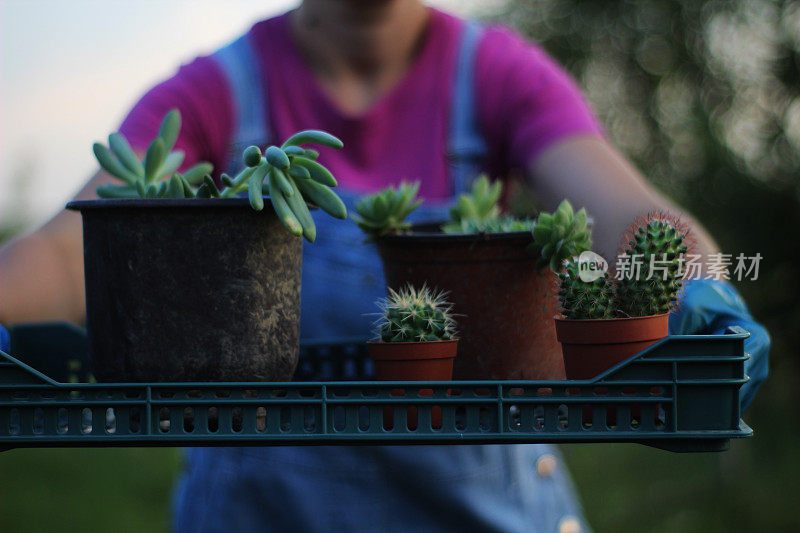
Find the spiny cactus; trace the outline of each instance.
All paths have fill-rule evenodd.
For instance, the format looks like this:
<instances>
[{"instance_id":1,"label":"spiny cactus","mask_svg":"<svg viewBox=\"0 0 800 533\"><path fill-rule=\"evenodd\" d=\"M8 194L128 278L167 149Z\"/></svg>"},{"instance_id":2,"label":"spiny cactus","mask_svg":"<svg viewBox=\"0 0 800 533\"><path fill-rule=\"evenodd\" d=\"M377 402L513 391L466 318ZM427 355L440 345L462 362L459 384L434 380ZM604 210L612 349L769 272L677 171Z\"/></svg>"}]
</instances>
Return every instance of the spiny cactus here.
<instances>
[{"instance_id":1,"label":"spiny cactus","mask_svg":"<svg viewBox=\"0 0 800 533\"><path fill-rule=\"evenodd\" d=\"M290 232L297 236L303 235L310 243L316 238L316 227L308 208L308 201L336 218L346 219L347 213L345 205L330 188L338 186L336 180L327 169L316 161L319 155L316 150L304 148L300 145L311 143L338 149L342 147L342 142L334 136L320 130L307 130L295 133L280 146L268 146L263 155L257 146L250 146L243 153L245 168L235 176L221 175L222 188L218 187L210 175L214 168L208 163L201 163L182 174L175 171L183 163L183 151L171 151L180 131L181 119L178 109L173 109L165 116L158 135L150 144L143 159L139 160L124 137L117 132L109 136L110 149L99 143L95 143L94 152L102 168L126 183L122 185L103 185L96 190L100 198L231 198L247 191L251 206L259 212L264 206L264 193L267 192L277 215Z\"/></svg>"},{"instance_id":2,"label":"spiny cactus","mask_svg":"<svg viewBox=\"0 0 800 533\"><path fill-rule=\"evenodd\" d=\"M667 313L673 308L682 284L680 261L687 250L685 242L687 231L678 221L665 215L658 214L648 216L634 224L626 234L627 245L622 255L621 272L618 272L617 295L617 306L620 312L633 317ZM640 268L629 268L637 263Z\"/></svg>"},{"instance_id":3,"label":"spiny cactus","mask_svg":"<svg viewBox=\"0 0 800 533\"><path fill-rule=\"evenodd\" d=\"M410 224L404 219L423 202L416 199L420 184L416 182L412 183L402 182L398 188L388 187L374 194L363 197L356 203L356 209L358 216L354 217L357 224L367 235L367 240L371 241L380 236L400 233L410 228Z\"/></svg>"},{"instance_id":4,"label":"spiny cactus","mask_svg":"<svg viewBox=\"0 0 800 533\"><path fill-rule=\"evenodd\" d=\"M607 272L601 277L590 282L583 281L579 275L579 263L573 259L569 259L563 272L558 273L559 279L559 290L558 294L562 307L564 316L569 319L602 319L615 317L615 308L613 283Z\"/></svg>"},{"instance_id":5,"label":"spiny cactus","mask_svg":"<svg viewBox=\"0 0 800 533\"><path fill-rule=\"evenodd\" d=\"M582 252L591 248L592 242L590 228L588 224L586 211L582 207L576 214L568 200L563 200L554 213L541 213L535 222L532 232L534 241L528 249L542 258L537 264L541 269L548 264L553 271L559 271L564 261L578 255Z\"/></svg>"},{"instance_id":6,"label":"spiny cactus","mask_svg":"<svg viewBox=\"0 0 800 533\"><path fill-rule=\"evenodd\" d=\"M455 322L451 314L452 305L445 300L445 292L436 292L424 285L420 290L409 285L396 292L390 288L388 297L379 300L378 304L382 312L378 323L381 340L385 342L417 342L447 340L455 339Z\"/></svg>"},{"instance_id":7,"label":"spiny cactus","mask_svg":"<svg viewBox=\"0 0 800 533\"><path fill-rule=\"evenodd\" d=\"M686 240L687 230L677 220L662 214L646 216L633 224L626 234L624 251L621 255L616 280L611 280L607 273L590 283L580 278L580 261L574 257L567 260L563 267L554 268L559 277L559 296L565 317L572 319L596 319L626 317L639 317L667 313L673 308L682 285L681 260L687 249Z\"/></svg>"}]
</instances>

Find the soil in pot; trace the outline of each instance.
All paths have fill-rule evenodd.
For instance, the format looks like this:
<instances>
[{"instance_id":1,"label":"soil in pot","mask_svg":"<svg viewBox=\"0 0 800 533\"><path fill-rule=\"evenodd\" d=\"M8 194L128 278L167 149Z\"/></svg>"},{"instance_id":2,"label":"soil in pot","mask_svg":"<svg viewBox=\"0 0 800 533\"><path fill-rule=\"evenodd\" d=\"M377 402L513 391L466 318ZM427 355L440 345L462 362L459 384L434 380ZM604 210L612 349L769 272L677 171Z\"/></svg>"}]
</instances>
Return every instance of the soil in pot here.
<instances>
[{"instance_id":1,"label":"soil in pot","mask_svg":"<svg viewBox=\"0 0 800 533\"><path fill-rule=\"evenodd\" d=\"M447 340L445 341L415 342L368 342L369 354L374 364L376 379L383 381L452 381L453 365L459 346L459 340ZM418 426L418 413L415 405L406 409L407 429L416 430ZM440 407L433 406L431 410L431 427L439 430L442 426L442 412ZM394 428L394 407L385 407L383 415L385 429ZM392 396L405 397L406 389L392 389ZM432 396L433 389L419 389L419 396Z\"/></svg>"},{"instance_id":2,"label":"soil in pot","mask_svg":"<svg viewBox=\"0 0 800 533\"><path fill-rule=\"evenodd\" d=\"M557 280L548 269L536 269L536 258L525 250L532 240L529 232L469 235L450 235L433 232L432 227L416 227L414 233L379 238L378 244L387 284L396 290L408 283L420 288L423 284L449 292L448 300L453 302L461 340L458 359L455 363L454 373L455 379L522 379L551 380L564 378L564 366L552 319L558 313Z\"/></svg>"},{"instance_id":3,"label":"soil in pot","mask_svg":"<svg viewBox=\"0 0 800 533\"><path fill-rule=\"evenodd\" d=\"M285 230L272 210L254 211L246 199L205 199L169 200L135 199L131 200L92 200L71 202L67 208L81 211L83 222L88 334L94 373L102 381L290 381L297 363L302 242Z\"/></svg>"}]
</instances>

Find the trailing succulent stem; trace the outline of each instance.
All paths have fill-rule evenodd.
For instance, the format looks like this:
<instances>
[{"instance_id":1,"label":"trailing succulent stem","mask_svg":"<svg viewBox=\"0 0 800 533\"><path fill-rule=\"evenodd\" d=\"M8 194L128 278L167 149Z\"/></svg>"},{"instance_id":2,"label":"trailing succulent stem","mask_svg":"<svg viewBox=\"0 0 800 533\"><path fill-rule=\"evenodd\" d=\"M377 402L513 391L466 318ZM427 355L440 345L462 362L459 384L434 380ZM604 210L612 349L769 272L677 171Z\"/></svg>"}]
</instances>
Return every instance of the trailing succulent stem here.
<instances>
[{"instance_id":1,"label":"trailing succulent stem","mask_svg":"<svg viewBox=\"0 0 800 533\"><path fill-rule=\"evenodd\" d=\"M682 285L681 261L687 250L685 242L687 232L676 220L663 215L652 215L635 224L628 232L627 245L621 257L622 266L617 285L617 303L620 313L629 316L644 316L667 313L673 308Z\"/></svg>"},{"instance_id":2,"label":"trailing succulent stem","mask_svg":"<svg viewBox=\"0 0 800 533\"><path fill-rule=\"evenodd\" d=\"M501 181L490 182L487 176L482 175L474 182L470 193L460 195L455 206L450 209L451 221L442 226L442 231L449 234L458 233L492 233L522 231L530 231L533 224L532 220L518 219L508 215L501 215L501 210L499 204L503 189L503 185Z\"/></svg>"},{"instance_id":3,"label":"trailing succulent stem","mask_svg":"<svg viewBox=\"0 0 800 533\"><path fill-rule=\"evenodd\" d=\"M388 297L379 300L378 304L381 309L381 316L378 322L381 341L387 342L418 342L448 340L455 338L455 322L451 315L452 305L445 300L445 294L441 292L434 292L426 286L416 290L413 286L409 285L397 292L390 288Z\"/></svg>"},{"instance_id":4,"label":"trailing succulent stem","mask_svg":"<svg viewBox=\"0 0 800 533\"><path fill-rule=\"evenodd\" d=\"M536 264L541 268L547 265L555 272L560 271L564 261L578 255L582 252L590 249L592 244L591 233L586 212L582 207L576 214L568 200L563 200L554 213L541 213L537 219L532 231L534 242L530 245L529 250L540 256L541 260Z\"/></svg>"},{"instance_id":5,"label":"trailing succulent stem","mask_svg":"<svg viewBox=\"0 0 800 533\"><path fill-rule=\"evenodd\" d=\"M213 165L205 162L199 163L182 174L177 171L185 158L181 150L172 151L180 130L181 118L178 109L172 109L164 118L157 137L151 142L142 161L138 158L125 138L119 132L109 135L109 147L95 142L93 151L101 167L111 175L123 181L124 185L103 185L96 190L100 198L231 198L247 195L254 210L263 210L265 193L269 194L272 205L283 224L296 236L303 235L310 243L316 239L316 228L307 204L312 203L335 218L346 219L347 213L345 205L330 188L338 186L335 177L317 161L320 152L300 146L309 142L337 149L342 148L342 142L334 136L320 130L304 130L293 135L280 146L269 146L263 154L257 146L249 146L243 153L245 168L234 176L221 174L221 188L212 178Z\"/></svg>"},{"instance_id":6,"label":"trailing succulent stem","mask_svg":"<svg viewBox=\"0 0 800 533\"><path fill-rule=\"evenodd\" d=\"M398 188L388 187L374 194L361 197L355 207L358 215L354 217L357 224L367 235L367 240L371 241L380 236L400 233L410 228L410 223L406 222L405 218L420 205L422 201L415 199L419 189L419 182L410 183L402 182Z\"/></svg>"},{"instance_id":7,"label":"trailing succulent stem","mask_svg":"<svg viewBox=\"0 0 800 533\"><path fill-rule=\"evenodd\" d=\"M149 145L142 160L137 156L124 136L119 133L109 134L108 147L100 143L94 143L93 150L97 161L106 172L123 182L122 185L109 184L98 187L97 193L100 198L195 198L195 187L202 182L203 176L212 172L213 166L206 162L199 163L180 175L177 171L184 159L184 152L180 150L173 150L181 125L181 117L178 109L172 109L164 118L157 136Z\"/></svg>"}]
</instances>

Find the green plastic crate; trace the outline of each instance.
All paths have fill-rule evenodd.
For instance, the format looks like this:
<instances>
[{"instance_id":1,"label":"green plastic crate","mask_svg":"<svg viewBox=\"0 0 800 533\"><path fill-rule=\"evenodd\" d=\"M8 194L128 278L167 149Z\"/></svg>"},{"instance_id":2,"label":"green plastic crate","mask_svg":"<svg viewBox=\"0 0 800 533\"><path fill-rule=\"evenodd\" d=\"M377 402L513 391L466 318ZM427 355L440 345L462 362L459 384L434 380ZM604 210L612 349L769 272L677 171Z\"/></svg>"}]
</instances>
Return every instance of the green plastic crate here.
<instances>
[{"instance_id":1,"label":"green plastic crate","mask_svg":"<svg viewBox=\"0 0 800 533\"><path fill-rule=\"evenodd\" d=\"M85 334L81 329L61 324L18 327L12 330L12 350L19 358L0 352L0 448L47 446L163 446L373 444L415 444L575 442L635 442L674 451L720 451L728 448L730 438L750 437L753 431L740 419L739 388L748 380L744 373L744 340L749 335L739 327L722 336L670 336L594 379L582 381L372 382L372 367L363 342L351 340L304 343L294 383L69 383L89 379Z\"/></svg>"}]
</instances>

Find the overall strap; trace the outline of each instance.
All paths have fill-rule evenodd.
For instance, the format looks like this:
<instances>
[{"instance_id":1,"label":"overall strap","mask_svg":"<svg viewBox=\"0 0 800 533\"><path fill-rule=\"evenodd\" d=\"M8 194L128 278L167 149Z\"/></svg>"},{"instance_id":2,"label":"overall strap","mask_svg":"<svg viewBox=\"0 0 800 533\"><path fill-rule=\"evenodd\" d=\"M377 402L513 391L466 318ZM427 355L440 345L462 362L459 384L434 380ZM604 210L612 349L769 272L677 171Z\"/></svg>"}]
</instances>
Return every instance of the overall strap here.
<instances>
[{"instance_id":1,"label":"overall strap","mask_svg":"<svg viewBox=\"0 0 800 533\"><path fill-rule=\"evenodd\" d=\"M242 168L241 154L245 147L255 144L262 147L271 137L269 118L266 108L267 103L266 80L260 67L255 49L249 34L246 34L219 50L212 55L227 78L234 110L233 133L230 144L231 150L226 172L234 173Z\"/></svg>"},{"instance_id":2,"label":"overall strap","mask_svg":"<svg viewBox=\"0 0 800 533\"><path fill-rule=\"evenodd\" d=\"M487 153L487 147L478 125L475 95L475 80L474 71L477 47L483 32L481 26L474 21L466 21L464 25L456 64L449 134L449 155L451 167L452 194L457 195L468 191L473 181L480 171L483 160Z\"/></svg>"}]
</instances>

